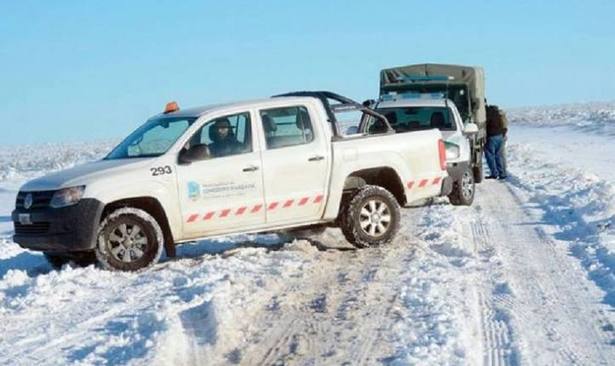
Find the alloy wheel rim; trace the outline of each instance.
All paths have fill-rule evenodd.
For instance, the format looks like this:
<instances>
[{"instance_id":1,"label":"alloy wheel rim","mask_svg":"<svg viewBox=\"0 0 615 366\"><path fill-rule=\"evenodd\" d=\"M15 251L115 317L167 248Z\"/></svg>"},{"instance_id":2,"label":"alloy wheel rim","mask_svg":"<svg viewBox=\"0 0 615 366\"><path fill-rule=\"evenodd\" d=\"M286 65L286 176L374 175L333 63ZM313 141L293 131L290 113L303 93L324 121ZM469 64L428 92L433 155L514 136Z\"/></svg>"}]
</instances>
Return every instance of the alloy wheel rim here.
<instances>
[{"instance_id":1,"label":"alloy wheel rim","mask_svg":"<svg viewBox=\"0 0 615 366\"><path fill-rule=\"evenodd\" d=\"M359 215L359 221L361 229L363 232L373 237L381 237L387 232L390 226L392 218L391 215L391 211L386 203L378 199L370 199L361 207Z\"/></svg>"},{"instance_id":2,"label":"alloy wheel rim","mask_svg":"<svg viewBox=\"0 0 615 366\"><path fill-rule=\"evenodd\" d=\"M110 253L115 260L125 263L129 263L134 262L142 258L145 254L146 249L149 243L148 239L140 225L129 223L123 223L114 227L110 232L107 239L107 245Z\"/></svg>"},{"instance_id":3,"label":"alloy wheel rim","mask_svg":"<svg viewBox=\"0 0 615 366\"><path fill-rule=\"evenodd\" d=\"M469 199L472 197L474 189L473 188L472 181L472 177L470 173L469 172L465 172L462 178L462 193L464 197L464 198Z\"/></svg>"}]
</instances>

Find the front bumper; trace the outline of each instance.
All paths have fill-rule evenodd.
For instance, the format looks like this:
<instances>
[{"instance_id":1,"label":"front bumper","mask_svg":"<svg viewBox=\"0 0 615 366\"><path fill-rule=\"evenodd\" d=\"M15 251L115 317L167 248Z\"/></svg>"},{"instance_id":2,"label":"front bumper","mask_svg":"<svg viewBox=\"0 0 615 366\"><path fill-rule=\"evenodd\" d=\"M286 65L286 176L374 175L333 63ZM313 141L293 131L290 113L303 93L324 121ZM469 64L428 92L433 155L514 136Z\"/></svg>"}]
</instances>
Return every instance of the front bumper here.
<instances>
[{"instance_id":1,"label":"front bumper","mask_svg":"<svg viewBox=\"0 0 615 366\"><path fill-rule=\"evenodd\" d=\"M66 252L90 250L94 249L96 234L104 206L99 200L86 198L81 200L75 205L62 208L51 208L51 207L27 210L23 209L17 209L12 212L12 219L16 230L12 240L24 248L40 251L59 252ZM23 215L29 215L25 221ZM20 214L23 222L20 222Z\"/></svg>"}]
</instances>

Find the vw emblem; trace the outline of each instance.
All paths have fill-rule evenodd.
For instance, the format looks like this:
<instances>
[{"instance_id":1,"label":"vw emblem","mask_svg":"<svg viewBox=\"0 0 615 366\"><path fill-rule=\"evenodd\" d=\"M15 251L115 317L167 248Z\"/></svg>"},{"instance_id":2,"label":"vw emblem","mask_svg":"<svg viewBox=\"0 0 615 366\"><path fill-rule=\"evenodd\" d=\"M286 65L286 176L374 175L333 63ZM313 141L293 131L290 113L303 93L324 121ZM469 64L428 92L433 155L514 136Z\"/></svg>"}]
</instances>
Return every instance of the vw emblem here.
<instances>
[{"instance_id":1,"label":"vw emblem","mask_svg":"<svg viewBox=\"0 0 615 366\"><path fill-rule=\"evenodd\" d=\"M33 197L31 193L29 193L25 196L24 201L24 207L25 209L29 209L32 206L33 202Z\"/></svg>"}]
</instances>

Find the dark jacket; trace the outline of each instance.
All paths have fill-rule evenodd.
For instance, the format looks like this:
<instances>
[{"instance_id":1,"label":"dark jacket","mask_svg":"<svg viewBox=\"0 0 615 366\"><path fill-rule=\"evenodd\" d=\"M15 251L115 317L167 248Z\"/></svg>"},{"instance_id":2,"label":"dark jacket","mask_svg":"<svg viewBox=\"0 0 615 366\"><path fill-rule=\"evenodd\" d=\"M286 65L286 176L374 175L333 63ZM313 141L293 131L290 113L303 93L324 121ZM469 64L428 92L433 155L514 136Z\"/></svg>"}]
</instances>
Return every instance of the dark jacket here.
<instances>
[{"instance_id":1,"label":"dark jacket","mask_svg":"<svg viewBox=\"0 0 615 366\"><path fill-rule=\"evenodd\" d=\"M508 123L507 118L504 112L495 106L487 106L487 136L506 135L508 129L507 128Z\"/></svg>"}]
</instances>

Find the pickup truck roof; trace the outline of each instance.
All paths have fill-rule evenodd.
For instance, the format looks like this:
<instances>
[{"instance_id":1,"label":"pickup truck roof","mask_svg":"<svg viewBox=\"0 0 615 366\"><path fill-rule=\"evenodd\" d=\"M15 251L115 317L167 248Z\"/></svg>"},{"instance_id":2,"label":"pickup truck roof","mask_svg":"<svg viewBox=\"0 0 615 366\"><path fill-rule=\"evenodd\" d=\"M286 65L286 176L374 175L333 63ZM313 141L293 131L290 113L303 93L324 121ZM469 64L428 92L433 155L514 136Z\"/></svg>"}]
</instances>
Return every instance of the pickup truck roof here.
<instances>
[{"instance_id":1,"label":"pickup truck roof","mask_svg":"<svg viewBox=\"0 0 615 366\"><path fill-rule=\"evenodd\" d=\"M185 109L181 109L175 112L167 113L162 113L156 116L157 117L167 116L172 117L199 117L207 113L214 112L221 109L227 109L236 107L241 108L241 107L250 108L258 106L260 107L264 103L274 100L274 98L263 98L259 99L247 100L237 102L216 104L189 108ZM312 99L307 97L286 97L290 100L295 99L297 103L302 103Z\"/></svg>"},{"instance_id":2,"label":"pickup truck roof","mask_svg":"<svg viewBox=\"0 0 615 366\"><path fill-rule=\"evenodd\" d=\"M381 120L393 131L385 117L371 109L351 99L329 91L298 91L277 95L267 98L211 105L185 109L181 109L175 112L167 113L161 113L155 117L169 116L170 117L199 117L207 113L214 112L220 109L227 109L235 107L243 107L247 108L260 107L265 103L282 98L299 103L305 103L314 99L318 99L324 107L329 121L332 125L332 129L335 137L343 136L338 127L335 113L345 111L359 111L377 118Z\"/></svg>"}]
</instances>

